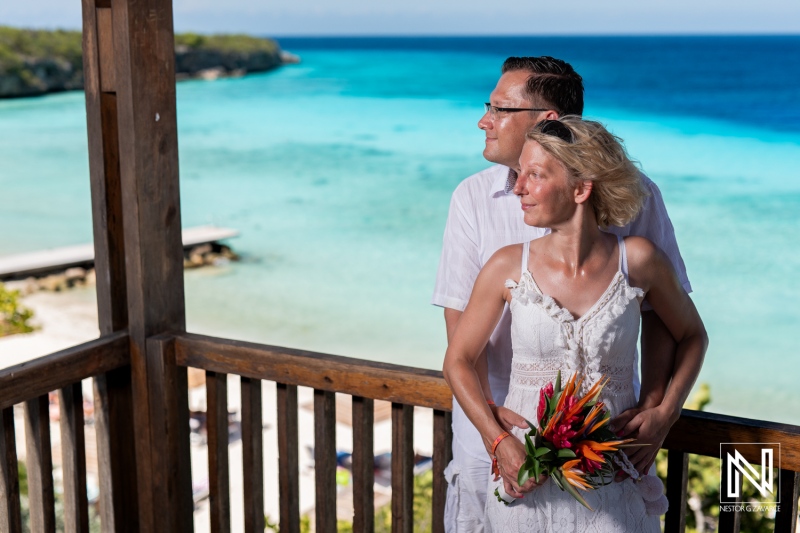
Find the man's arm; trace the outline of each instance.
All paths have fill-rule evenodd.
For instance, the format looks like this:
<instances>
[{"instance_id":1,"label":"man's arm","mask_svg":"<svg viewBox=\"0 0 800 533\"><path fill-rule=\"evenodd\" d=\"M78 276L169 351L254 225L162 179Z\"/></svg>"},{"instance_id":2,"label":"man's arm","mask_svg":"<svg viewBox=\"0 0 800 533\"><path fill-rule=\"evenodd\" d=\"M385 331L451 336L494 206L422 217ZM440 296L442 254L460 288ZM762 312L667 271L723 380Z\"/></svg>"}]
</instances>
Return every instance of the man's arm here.
<instances>
[{"instance_id":1,"label":"man's arm","mask_svg":"<svg viewBox=\"0 0 800 533\"><path fill-rule=\"evenodd\" d=\"M661 405L672 375L677 344L667 328L662 321L654 311L643 311L642 316L642 346L641 369L641 390L638 407L643 408L651 408Z\"/></svg>"}]
</instances>

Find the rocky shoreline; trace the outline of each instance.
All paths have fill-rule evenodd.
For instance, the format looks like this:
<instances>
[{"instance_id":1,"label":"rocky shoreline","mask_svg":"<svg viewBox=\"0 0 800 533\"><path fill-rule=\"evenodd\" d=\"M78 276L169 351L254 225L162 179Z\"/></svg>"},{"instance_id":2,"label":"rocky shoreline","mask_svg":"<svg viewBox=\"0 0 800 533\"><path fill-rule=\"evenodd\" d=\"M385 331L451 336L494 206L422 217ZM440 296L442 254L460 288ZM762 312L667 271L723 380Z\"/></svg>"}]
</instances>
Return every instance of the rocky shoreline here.
<instances>
[{"instance_id":1,"label":"rocky shoreline","mask_svg":"<svg viewBox=\"0 0 800 533\"><path fill-rule=\"evenodd\" d=\"M0 26L0 98L9 98L38 96L50 93L83 89L84 81L80 32L23 30ZM220 35L206 36L194 34L177 34L176 39L175 54L176 79L216 79L222 77L242 76L249 73L269 71L285 64L297 63L300 59L296 55L283 51L274 40L241 35Z\"/></svg>"}]
</instances>

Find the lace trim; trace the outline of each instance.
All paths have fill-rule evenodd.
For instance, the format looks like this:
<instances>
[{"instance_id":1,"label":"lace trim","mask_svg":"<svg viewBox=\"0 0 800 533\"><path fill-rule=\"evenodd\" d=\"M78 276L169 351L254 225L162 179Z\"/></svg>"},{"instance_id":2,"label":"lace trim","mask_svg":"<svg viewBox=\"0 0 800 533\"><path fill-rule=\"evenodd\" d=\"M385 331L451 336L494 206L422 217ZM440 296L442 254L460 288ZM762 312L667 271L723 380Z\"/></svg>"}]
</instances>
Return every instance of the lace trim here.
<instances>
[{"instance_id":1,"label":"lace trim","mask_svg":"<svg viewBox=\"0 0 800 533\"><path fill-rule=\"evenodd\" d=\"M505 286L510 290L512 299L521 305L537 305L560 325L560 335L556 345L566 353L563 368L568 376L577 373L584 376L580 392L585 394L603 375L600 362L602 358L599 349L587 349L582 340L587 324L593 325L598 316L603 316L606 322L611 322L623 314L629 303L636 298L638 304L645 294L642 289L630 286L622 272L618 271L608 288L587 314L576 320L569 311L557 304L553 298L540 292L529 271L524 271L518 283L510 279L505 281Z\"/></svg>"},{"instance_id":2,"label":"lace trim","mask_svg":"<svg viewBox=\"0 0 800 533\"><path fill-rule=\"evenodd\" d=\"M564 376L566 368L563 359L550 359L527 361L512 361L511 380L515 385L537 390L555 381L558 370L562 370ZM604 395L614 395L627 394L631 392L630 384L633 380L633 367L617 365L604 365L599 365L599 372L610 380L603 390Z\"/></svg>"}]
</instances>

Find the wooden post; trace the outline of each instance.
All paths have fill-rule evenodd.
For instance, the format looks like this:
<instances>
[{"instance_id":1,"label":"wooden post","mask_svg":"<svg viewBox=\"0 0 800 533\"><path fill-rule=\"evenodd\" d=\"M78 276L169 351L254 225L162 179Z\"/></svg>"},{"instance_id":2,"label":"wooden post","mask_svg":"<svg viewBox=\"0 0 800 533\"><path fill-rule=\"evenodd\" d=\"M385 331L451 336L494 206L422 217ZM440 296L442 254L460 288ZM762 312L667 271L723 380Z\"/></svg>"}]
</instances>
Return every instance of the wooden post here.
<instances>
[{"instance_id":1,"label":"wooden post","mask_svg":"<svg viewBox=\"0 0 800 533\"><path fill-rule=\"evenodd\" d=\"M109 0L82 0L83 20L83 54L91 189L99 324L101 335L127 328L128 323L126 279L119 155L116 80L111 4ZM134 441L131 377L130 366L97 377L94 381L94 401L99 469L100 501L99 508L104 531L139 531L138 495Z\"/></svg>"},{"instance_id":2,"label":"wooden post","mask_svg":"<svg viewBox=\"0 0 800 533\"><path fill-rule=\"evenodd\" d=\"M413 406L393 402L392 407L392 531L400 533L413 533L413 486L414 478L413 474L414 462L413 435Z\"/></svg>"},{"instance_id":3,"label":"wooden post","mask_svg":"<svg viewBox=\"0 0 800 533\"><path fill-rule=\"evenodd\" d=\"M89 533L87 492L83 405L82 383L78 381L73 385L60 389L58 395L60 407L60 429L61 437L64 504L64 520L66 533Z\"/></svg>"},{"instance_id":4,"label":"wooden post","mask_svg":"<svg viewBox=\"0 0 800 533\"><path fill-rule=\"evenodd\" d=\"M447 483L443 473L452 459L452 414L448 411L434 410L434 421L433 436L434 440L433 451L433 493L432 497L433 533L445 533L444 517Z\"/></svg>"},{"instance_id":5,"label":"wooden post","mask_svg":"<svg viewBox=\"0 0 800 533\"><path fill-rule=\"evenodd\" d=\"M0 410L0 531L11 533L22 533L18 471L13 406Z\"/></svg>"},{"instance_id":6,"label":"wooden post","mask_svg":"<svg viewBox=\"0 0 800 533\"><path fill-rule=\"evenodd\" d=\"M315 470L315 530L320 533L336 533L337 528L336 519L336 442L335 433L336 417L335 392L314 389L314 415L315 435L314 448Z\"/></svg>"},{"instance_id":7,"label":"wooden post","mask_svg":"<svg viewBox=\"0 0 800 533\"><path fill-rule=\"evenodd\" d=\"M353 530L365 533L370 533L374 531L374 400L357 396L352 396L352 405L353 450L352 461L353 483L353 503L354 509Z\"/></svg>"},{"instance_id":8,"label":"wooden post","mask_svg":"<svg viewBox=\"0 0 800 533\"><path fill-rule=\"evenodd\" d=\"M279 483L280 529L288 533L300 533L299 498L298 409L298 395L297 386L277 383L277 417L279 465L278 469Z\"/></svg>"},{"instance_id":9,"label":"wooden post","mask_svg":"<svg viewBox=\"0 0 800 533\"><path fill-rule=\"evenodd\" d=\"M665 527L664 529L666 533L684 533L686 522L686 513L688 490L688 473L689 457L686 453L676 450L668 450L668 465L666 494L669 502L669 507L665 517Z\"/></svg>"},{"instance_id":10,"label":"wooden post","mask_svg":"<svg viewBox=\"0 0 800 533\"><path fill-rule=\"evenodd\" d=\"M48 394L25 401L26 460L28 479L28 490L31 530L40 533L55 533L56 529L55 516L53 478L50 433L49 418L49 405Z\"/></svg>"},{"instance_id":11,"label":"wooden post","mask_svg":"<svg viewBox=\"0 0 800 533\"><path fill-rule=\"evenodd\" d=\"M108 442L98 442L100 456L109 462L110 480L101 481L101 491L112 486L113 508L104 510L104 517L114 521L104 528L116 531L156 531L164 501L155 497L158 459L153 455L166 453L159 435L154 434L153 423L167 416L154 397L163 397L164 392L154 390L164 382L154 354L148 354L146 338L169 331L183 331L185 326L174 65L174 38L171 0L83 0L87 103L98 282L98 302L102 332L128 327L131 344L131 370L98 381L96 386L101 414L101 440L107 434ZM128 447L133 443L135 460ZM135 467L136 477L131 476L131 467Z\"/></svg>"},{"instance_id":12,"label":"wooden post","mask_svg":"<svg viewBox=\"0 0 800 533\"><path fill-rule=\"evenodd\" d=\"M263 532L265 528L264 493L263 443L262 386L262 381L243 377L241 381L241 401L243 477L244 493L244 519L245 533Z\"/></svg>"}]
</instances>

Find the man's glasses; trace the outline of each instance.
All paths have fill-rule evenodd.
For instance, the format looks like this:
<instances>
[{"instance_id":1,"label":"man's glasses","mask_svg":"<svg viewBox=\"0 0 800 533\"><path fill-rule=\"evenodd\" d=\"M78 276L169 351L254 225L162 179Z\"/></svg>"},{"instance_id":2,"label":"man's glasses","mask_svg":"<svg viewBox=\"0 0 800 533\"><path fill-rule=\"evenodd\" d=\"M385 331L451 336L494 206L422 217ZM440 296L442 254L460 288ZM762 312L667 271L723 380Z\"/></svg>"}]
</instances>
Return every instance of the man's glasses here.
<instances>
[{"instance_id":1,"label":"man's glasses","mask_svg":"<svg viewBox=\"0 0 800 533\"><path fill-rule=\"evenodd\" d=\"M534 131L538 131L542 134L556 137L570 144L574 144L574 137L573 133L565 124L558 120L544 120L534 125Z\"/></svg>"},{"instance_id":2,"label":"man's glasses","mask_svg":"<svg viewBox=\"0 0 800 533\"><path fill-rule=\"evenodd\" d=\"M492 118L496 117L498 113L511 113L525 111L537 111L541 112L545 111L549 111L549 109L539 108L518 108L500 107L494 106L487 102L484 104L485 112L488 112Z\"/></svg>"}]
</instances>

